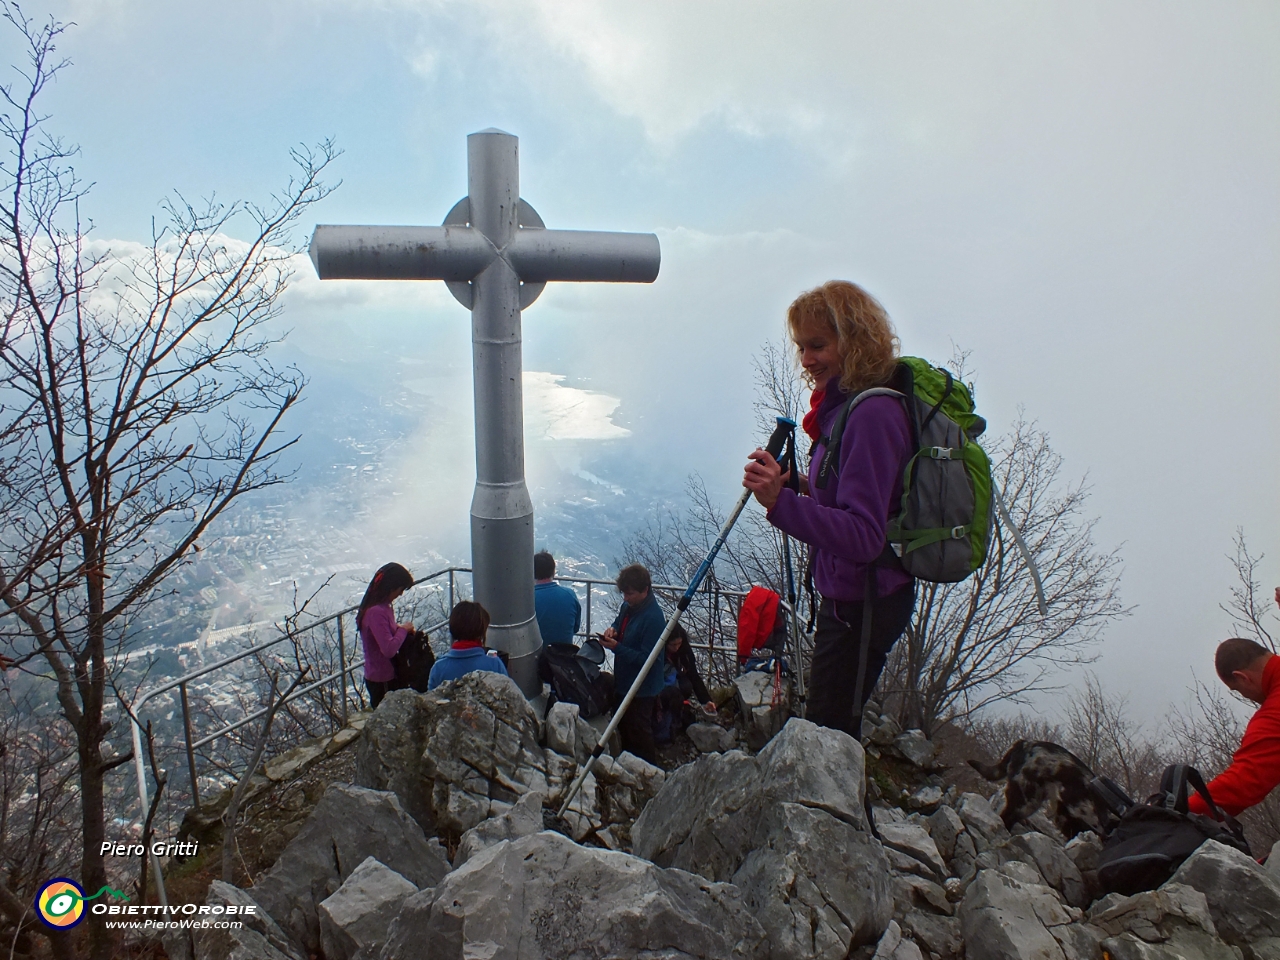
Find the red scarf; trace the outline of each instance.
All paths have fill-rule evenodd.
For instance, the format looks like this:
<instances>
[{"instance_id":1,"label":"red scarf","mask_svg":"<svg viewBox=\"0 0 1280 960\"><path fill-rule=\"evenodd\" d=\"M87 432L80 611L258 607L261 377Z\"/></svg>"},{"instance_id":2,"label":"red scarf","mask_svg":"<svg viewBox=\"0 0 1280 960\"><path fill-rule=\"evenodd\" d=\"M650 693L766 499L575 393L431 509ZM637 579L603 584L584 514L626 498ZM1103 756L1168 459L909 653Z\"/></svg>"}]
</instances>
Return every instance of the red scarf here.
<instances>
[{"instance_id":1,"label":"red scarf","mask_svg":"<svg viewBox=\"0 0 1280 960\"><path fill-rule=\"evenodd\" d=\"M825 397L825 388L814 390L811 395L810 404L810 409L804 416L802 420L802 429L814 442L820 438L820 425L818 419L818 410Z\"/></svg>"},{"instance_id":2,"label":"red scarf","mask_svg":"<svg viewBox=\"0 0 1280 960\"><path fill-rule=\"evenodd\" d=\"M483 645L483 640L477 640L459 639L453 641L451 645L451 649L456 650L464 650L481 648Z\"/></svg>"}]
</instances>

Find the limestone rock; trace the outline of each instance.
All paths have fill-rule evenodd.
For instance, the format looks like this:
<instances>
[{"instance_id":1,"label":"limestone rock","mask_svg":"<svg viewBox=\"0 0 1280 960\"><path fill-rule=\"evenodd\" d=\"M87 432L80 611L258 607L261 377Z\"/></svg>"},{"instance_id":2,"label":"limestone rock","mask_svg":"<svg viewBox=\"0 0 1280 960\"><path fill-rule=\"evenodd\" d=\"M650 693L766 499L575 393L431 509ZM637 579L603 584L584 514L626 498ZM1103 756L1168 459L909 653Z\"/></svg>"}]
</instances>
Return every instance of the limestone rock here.
<instances>
[{"instance_id":1,"label":"limestone rock","mask_svg":"<svg viewBox=\"0 0 1280 960\"><path fill-rule=\"evenodd\" d=\"M1229 946L1196 930L1178 930L1169 940L1156 944L1148 943L1131 934L1106 938L1098 945L1102 955L1113 960L1241 960L1243 955L1238 947Z\"/></svg>"},{"instance_id":2,"label":"limestone rock","mask_svg":"<svg viewBox=\"0 0 1280 960\"><path fill-rule=\"evenodd\" d=\"M1219 937L1227 943L1254 950L1263 940L1274 940L1274 955L1280 958L1280 883L1247 854L1215 841L1207 841L1183 863L1170 879L1169 884L1186 884L1203 893Z\"/></svg>"},{"instance_id":3,"label":"limestone rock","mask_svg":"<svg viewBox=\"0 0 1280 960\"><path fill-rule=\"evenodd\" d=\"M290 955L282 953L261 934L247 927L222 929L214 928L191 931L195 960L289 960Z\"/></svg>"},{"instance_id":4,"label":"limestone rock","mask_svg":"<svg viewBox=\"0 0 1280 960\"><path fill-rule=\"evenodd\" d=\"M924 876L913 874L900 874L894 878L893 884L894 898L894 916L900 919L906 916L914 910L930 910L949 917L954 914L954 907L944 887ZM886 854L894 853L886 848Z\"/></svg>"},{"instance_id":5,"label":"limestone rock","mask_svg":"<svg viewBox=\"0 0 1280 960\"><path fill-rule=\"evenodd\" d=\"M891 871L901 877L907 877L911 876L932 881L937 881L941 879L931 867L911 856L889 846L884 846L883 849Z\"/></svg>"},{"instance_id":6,"label":"limestone rock","mask_svg":"<svg viewBox=\"0 0 1280 960\"><path fill-rule=\"evenodd\" d=\"M253 888L252 895L293 940L314 952L320 947L317 905L333 893L365 859L372 856L419 887L434 886L449 870L449 864L437 840L428 841L419 825L404 811L395 794L342 784L331 784L296 837L287 846L269 872Z\"/></svg>"},{"instance_id":7,"label":"limestone rock","mask_svg":"<svg viewBox=\"0 0 1280 960\"><path fill-rule=\"evenodd\" d=\"M1065 845L1064 850L1082 874L1097 870L1103 846L1101 838L1091 831L1086 831L1075 836Z\"/></svg>"},{"instance_id":8,"label":"limestone rock","mask_svg":"<svg viewBox=\"0 0 1280 960\"><path fill-rule=\"evenodd\" d=\"M732 749L736 744L736 737L733 731L714 723L701 722L693 724L686 729L686 733L701 753L722 752Z\"/></svg>"},{"instance_id":9,"label":"limestone rock","mask_svg":"<svg viewBox=\"0 0 1280 960\"><path fill-rule=\"evenodd\" d=\"M877 829L887 823L902 823L907 821L906 815L897 807L878 805L873 808L873 815Z\"/></svg>"},{"instance_id":10,"label":"limestone rock","mask_svg":"<svg viewBox=\"0 0 1280 960\"><path fill-rule=\"evenodd\" d=\"M930 813L938 809L943 799L943 792L940 786L933 785L925 785L913 792L908 799L908 804L912 809Z\"/></svg>"},{"instance_id":11,"label":"limestone rock","mask_svg":"<svg viewBox=\"0 0 1280 960\"><path fill-rule=\"evenodd\" d=\"M952 872L960 876L964 876L977 868L977 850L972 836L967 830L957 835L955 849L951 862Z\"/></svg>"},{"instance_id":12,"label":"limestone rock","mask_svg":"<svg viewBox=\"0 0 1280 960\"><path fill-rule=\"evenodd\" d=\"M599 743L599 731L591 723L579 716L576 721L576 738L575 742L576 748L575 760L579 765L584 764Z\"/></svg>"},{"instance_id":13,"label":"limestone rock","mask_svg":"<svg viewBox=\"0 0 1280 960\"><path fill-rule=\"evenodd\" d=\"M880 839L885 846L901 852L927 865L937 881L941 881L947 877L947 868L934 840L924 828L916 824L905 823L887 823L879 827Z\"/></svg>"},{"instance_id":14,"label":"limestone rock","mask_svg":"<svg viewBox=\"0 0 1280 960\"><path fill-rule=\"evenodd\" d=\"M365 726L357 754L357 782L364 786L393 790L427 831L448 830L461 834L490 816L493 800L509 804L531 789L549 795L546 757L538 741L539 725L537 716L515 683L498 673L476 672L444 684L424 696L401 690L387 696Z\"/></svg>"},{"instance_id":15,"label":"limestone rock","mask_svg":"<svg viewBox=\"0 0 1280 960\"><path fill-rule=\"evenodd\" d=\"M1103 939L1103 932L1087 922L1074 922L1069 924L1051 927L1050 931L1062 950L1066 960L1094 960L1100 955L1099 946Z\"/></svg>"},{"instance_id":16,"label":"limestone rock","mask_svg":"<svg viewBox=\"0 0 1280 960\"><path fill-rule=\"evenodd\" d=\"M960 960L964 955L964 944L959 920L953 917L941 916L920 912L911 912L904 917L901 923L902 929L910 935L925 951L941 960Z\"/></svg>"},{"instance_id":17,"label":"limestone rock","mask_svg":"<svg viewBox=\"0 0 1280 960\"><path fill-rule=\"evenodd\" d=\"M973 840L978 854L991 849L1009 837L1009 833L1000 817L994 811L987 799L976 793L965 793L961 797L956 809Z\"/></svg>"},{"instance_id":18,"label":"limestone rock","mask_svg":"<svg viewBox=\"0 0 1280 960\"><path fill-rule=\"evenodd\" d=\"M318 911L322 951L326 960L351 960L359 954L362 958L375 956L385 941L387 927L397 914L404 900L419 891L417 886L370 856L356 868L337 891L319 904Z\"/></svg>"},{"instance_id":19,"label":"limestone rock","mask_svg":"<svg viewBox=\"0 0 1280 960\"><path fill-rule=\"evenodd\" d=\"M563 817L573 839L579 842L604 826L599 807L598 797L599 793L594 773L588 773L581 787Z\"/></svg>"},{"instance_id":20,"label":"limestone rock","mask_svg":"<svg viewBox=\"0 0 1280 960\"><path fill-rule=\"evenodd\" d=\"M1112 894L1095 905L1090 912L1090 920L1105 937L1100 947L1115 960L1236 960L1241 956L1238 948L1229 946L1218 939L1207 901L1202 893L1186 885L1170 882L1155 891L1146 891L1127 898Z\"/></svg>"},{"instance_id":21,"label":"limestone rock","mask_svg":"<svg viewBox=\"0 0 1280 960\"><path fill-rule=\"evenodd\" d=\"M909 939L904 938L900 926L892 920L877 944L872 960L923 960L923 956L918 946Z\"/></svg>"},{"instance_id":22,"label":"limestone rock","mask_svg":"<svg viewBox=\"0 0 1280 960\"><path fill-rule=\"evenodd\" d=\"M190 931L191 956L196 960L284 960L305 960L305 955L248 892L221 881L212 881L205 903L216 907L237 906L237 917L244 925L239 929L195 928ZM252 914L243 914L238 911L249 904L258 907Z\"/></svg>"},{"instance_id":23,"label":"limestone rock","mask_svg":"<svg viewBox=\"0 0 1280 960\"><path fill-rule=\"evenodd\" d=\"M744 714L749 712L756 707L770 705L773 693L773 675L760 671L753 671L740 675L734 679L733 683L740 710Z\"/></svg>"},{"instance_id":24,"label":"limestone rock","mask_svg":"<svg viewBox=\"0 0 1280 960\"><path fill-rule=\"evenodd\" d=\"M982 870L967 890L959 911L968 960L1066 960L1066 955L1051 931L1055 928L1073 921L1051 888L1019 879L1003 871Z\"/></svg>"},{"instance_id":25,"label":"limestone rock","mask_svg":"<svg viewBox=\"0 0 1280 960\"><path fill-rule=\"evenodd\" d=\"M662 768L649 763L629 752L625 751L614 758L613 770L621 769L633 779L635 788L646 797L656 795L665 783L666 773ZM607 778L601 773L598 778L607 783Z\"/></svg>"},{"instance_id":26,"label":"limestone rock","mask_svg":"<svg viewBox=\"0 0 1280 960\"><path fill-rule=\"evenodd\" d=\"M913 729L904 732L893 739L893 747L916 767L927 770L932 768L936 753L935 746L927 739L922 731L918 729Z\"/></svg>"},{"instance_id":27,"label":"limestone rock","mask_svg":"<svg viewBox=\"0 0 1280 960\"><path fill-rule=\"evenodd\" d=\"M1270 853L1265 862L1265 868L1277 882L1280 882L1280 841L1277 841L1272 847Z\"/></svg>"},{"instance_id":28,"label":"limestone rock","mask_svg":"<svg viewBox=\"0 0 1280 960\"><path fill-rule=\"evenodd\" d=\"M949 861L954 857L957 838L964 830L964 823L952 807L944 805L938 808L926 821L925 827L933 839L940 854Z\"/></svg>"},{"instance_id":29,"label":"limestone rock","mask_svg":"<svg viewBox=\"0 0 1280 960\"><path fill-rule=\"evenodd\" d=\"M866 831L862 799L862 748L848 735L794 718L754 759L739 751L706 755L672 773L657 796L647 805L631 831L635 852L658 864L695 871L712 881L731 881L741 888L744 901L770 932L774 958L844 956L851 946L877 941L890 919L892 887L884 850Z\"/></svg>"},{"instance_id":30,"label":"limestone rock","mask_svg":"<svg viewBox=\"0 0 1280 960\"><path fill-rule=\"evenodd\" d=\"M883 747L887 747L892 745L896 737L902 733L901 726L891 717L885 717L869 735L869 739L872 744Z\"/></svg>"},{"instance_id":31,"label":"limestone rock","mask_svg":"<svg viewBox=\"0 0 1280 960\"><path fill-rule=\"evenodd\" d=\"M723 754L707 754L671 773L659 794L646 807L632 828L634 853L661 866L671 866L700 873L709 880L728 882L754 844L756 831L755 812L761 807L761 779L756 759L736 750Z\"/></svg>"},{"instance_id":32,"label":"limestone rock","mask_svg":"<svg viewBox=\"0 0 1280 960\"><path fill-rule=\"evenodd\" d=\"M1198 927L1212 938L1218 935L1211 916L1207 900L1202 892L1183 884L1169 882L1156 891L1145 891L1129 897L1121 897L1106 904L1100 902L1089 912L1090 921L1108 935L1114 936L1124 933L1133 933L1146 942L1157 942L1167 939L1173 925Z\"/></svg>"},{"instance_id":33,"label":"limestone rock","mask_svg":"<svg viewBox=\"0 0 1280 960\"><path fill-rule=\"evenodd\" d=\"M791 802L821 810L860 829L865 828L863 754L860 745L847 734L795 718L788 722L781 733L756 757L767 803Z\"/></svg>"},{"instance_id":34,"label":"limestone rock","mask_svg":"<svg viewBox=\"0 0 1280 960\"><path fill-rule=\"evenodd\" d=\"M763 928L742 904L738 891L730 885L711 883L679 870L666 870L624 853L579 846L560 834L545 832L488 847L448 876L437 889L410 897L391 926L381 960L480 960L555 960L594 957L647 957L680 960L709 957L762 960L770 955Z\"/></svg>"},{"instance_id":35,"label":"limestone rock","mask_svg":"<svg viewBox=\"0 0 1280 960\"><path fill-rule=\"evenodd\" d=\"M544 798L540 793L532 792L524 795L507 811L498 816L489 818L462 835L454 860L454 868L459 867L480 850L503 840L510 840L540 832L543 828L542 810Z\"/></svg>"},{"instance_id":36,"label":"limestone rock","mask_svg":"<svg viewBox=\"0 0 1280 960\"><path fill-rule=\"evenodd\" d=\"M762 747L772 736L778 723L785 717L788 705L785 701L776 708L772 706L774 695L774 676L757 670L736 677L733 682L739 707L739 714L747 720L747 741L754 750ZM784 701L787 695L784 689Z\"/></svg>"},{"instance_id":37,"label":"limestone rock","mask_svg":"<svg viewBox=\"0 0 1280 960\"><path fill-rule=\"evenodd\" d=\"M577 737L577 723L579 719L579 708L577 704L558 701L552 706L545 719L546 747L566 757L576 757L578 752Z\"/></svg>"},{"instance_id":38,"label":"limestone rock","mask_svg":"<svg viewBox=\"0 0 1280 960\"><path fill-rule=\"evenodd\" d=\"M1019 854L1019 858L1035 865L1047 884L1062 893L1067 902L1076 907L1088 906L1087 888L1083 876L1064 848L1045 835L1037 832L1016 835L1006 842L1005 847Z\"/></svg>"},{"instance_id":39,"label":"limestone rock","mask_svg":"<svg viewBox=\"0 0 1280 960\"><path fill-rule=\"evenodd\" d=\"M768 932L773 960L846 955L850 945L876 941L890 919L892 904L890 880L882 849L868 834L821 811L794 803L782 803L765 811L765 844L750 852L732 878L747 905Z\"/></svg>"},{"instance_id":40,"label":"limestone rock","mask_svg":"<svg viewBox=\"0 0 1280 960\"><path fill-rule=\"evenodd\" d=\"M356 748L356 784L370 789L391 791L396 794L405 810L428 832L434 832L429 806L429 792L422 788L425 777L423 753L429 716L426 697L407 689L389 692L366 721Z\"/></svg>"}]
</instances>

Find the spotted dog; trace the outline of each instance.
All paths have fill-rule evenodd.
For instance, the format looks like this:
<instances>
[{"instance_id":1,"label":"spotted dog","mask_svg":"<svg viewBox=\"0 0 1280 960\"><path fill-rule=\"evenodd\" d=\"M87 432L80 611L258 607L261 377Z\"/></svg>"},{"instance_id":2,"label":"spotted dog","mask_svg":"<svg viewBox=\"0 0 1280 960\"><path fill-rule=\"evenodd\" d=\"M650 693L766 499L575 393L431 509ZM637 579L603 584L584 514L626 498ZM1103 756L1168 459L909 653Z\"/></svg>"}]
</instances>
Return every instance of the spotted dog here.
<instances>
[{"instance_id":1,"label":"spotted dog","mask_svg":"<svg viewBox=\"0 0 1280 960\"><path fill-rule=\"evenodd\" d=\"M997 764L987 764L974 760L967 762L986 779L991 781L1006 780L1005 805L1001 817L1008 829L1048 804L1047 813L1067 839L1090 829L1102 836L1114 818L1111 812L1089 787L1095 775L1090 768L1066 749L1052 742L1018 740Z\"/></svg>"}]
</instances>

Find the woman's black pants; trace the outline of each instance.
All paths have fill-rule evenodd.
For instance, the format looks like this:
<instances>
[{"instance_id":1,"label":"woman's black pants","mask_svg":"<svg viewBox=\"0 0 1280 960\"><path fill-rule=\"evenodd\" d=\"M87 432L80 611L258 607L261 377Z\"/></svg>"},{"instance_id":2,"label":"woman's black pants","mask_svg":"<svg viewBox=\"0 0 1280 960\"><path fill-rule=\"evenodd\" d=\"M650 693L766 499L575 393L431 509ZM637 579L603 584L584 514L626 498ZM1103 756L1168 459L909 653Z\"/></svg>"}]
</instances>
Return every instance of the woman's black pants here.
<instances>
[{"instance_id":1,"label":"woman's black pants","mask_svg":"<svg viewBox=\"0 0 1280 960\"><path fill-rule=\"evenodd\" d=\"M860 740L863 707L870 696L883 670L890 650L909 624L915 601L914 585L910 585L887 596L876 598L873 602L869 649L861 703L854 702L862 639L863 601L822 600L817 619L809 687L807 693L806 718L814 723L843 731Z\"/></svg>"},{"instance_id":2,"label":"woman's black pants","mask_svg":"<svg viewBox=\"0 0 1280 960\"><path fill-rule=\"evenodd\" d=\"M365 682L369 696L371 709L376 709L383 698L391 688L392 681L383 682L370 680L366 677Z\"/></svg>"}]
</instances>

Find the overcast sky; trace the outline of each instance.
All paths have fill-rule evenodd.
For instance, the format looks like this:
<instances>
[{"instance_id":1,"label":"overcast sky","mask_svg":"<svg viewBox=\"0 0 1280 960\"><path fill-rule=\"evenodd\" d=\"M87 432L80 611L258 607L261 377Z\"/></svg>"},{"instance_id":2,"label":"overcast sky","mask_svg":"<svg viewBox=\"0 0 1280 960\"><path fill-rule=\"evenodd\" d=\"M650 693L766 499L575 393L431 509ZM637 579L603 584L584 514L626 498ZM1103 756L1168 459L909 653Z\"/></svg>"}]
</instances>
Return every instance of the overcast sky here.
<instances>
[{"instance_id":1,"label":"overcast sky","mask_svg":"<svg viewBox=\"0 0 1280 960\"><path fill-rule=\"evenodd\" d=\"M345 152L336 169L344 185L315 212L319 223L437 223L465 190L465 135L493 125L520 136L522 192L551 227L656 231L663 245L663 271L654 286L551 286L525 315L525 363L543 410L584 389L580 438L630 445L635 462L701 474L728 499L737 492L744 454L753 447L750 359L765 339L780 335L785 306L798 292L835 276L865 284L890 310L907 352L945 361L954 343L971 350L980 407L998 433L1023 409L1049 432L1070 477L1089 477L1100 545L1123 549L1123 598L1135 613L1106 633L1099 674L1148 716L1181 697L1194 669L1208 679L1232 572L1225 557L1237 525L1262 552L1266 592L1280 580L1275 368L1280 339L1280 4L1225 2L914 3L586 2L582 0L171 2L88 0L27 9L77 21L62 49L74 61L49 98L57 129L83 147L79 171L95 184L88 206L99 239L145 240L157 200L168 191L260 198L287 177L289 147L332 135ZM458 417L468 417L468 319L439 284L321 284L301 276L288 319L314 350L340 350L343 340L404 342L405 355L455 369ZM471 476L458 486L463 530Z\"/></svg>"}]
</instances>

